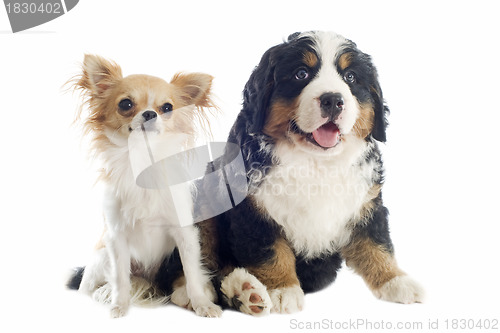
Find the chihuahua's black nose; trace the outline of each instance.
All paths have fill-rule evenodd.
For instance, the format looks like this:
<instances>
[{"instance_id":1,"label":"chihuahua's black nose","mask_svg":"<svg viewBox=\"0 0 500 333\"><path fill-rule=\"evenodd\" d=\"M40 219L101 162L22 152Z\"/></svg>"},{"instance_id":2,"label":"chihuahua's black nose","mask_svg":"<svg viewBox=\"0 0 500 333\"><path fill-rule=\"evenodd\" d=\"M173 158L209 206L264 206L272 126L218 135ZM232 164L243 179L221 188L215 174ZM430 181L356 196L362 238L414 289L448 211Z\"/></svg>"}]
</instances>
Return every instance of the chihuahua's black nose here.
<instances>
[{"instance_id":1,"label":"chihuahua's black nose","mask_svg":"<svg viewBox=\"0 0 500 333\"><path fill-rule=\"evenodd\" d=\"M155 111L151 111L150 110L143 112L142 116L146 122L147 121L157 118L157 113Z\"/></svg>"},{"instance_id":2,"label":"chihuahua's black nose","mask_svg":"<svg viewBox=\"0 0 500 333\"><path fill-rule=\"evenodd\" d=\"M327 117L332 120L336 119L343 109L344 105L344 100L342 95L338 93L333 93L329 92L323 94L319 97L322 116L326 118Z\"/></svg>"}]
</instances>

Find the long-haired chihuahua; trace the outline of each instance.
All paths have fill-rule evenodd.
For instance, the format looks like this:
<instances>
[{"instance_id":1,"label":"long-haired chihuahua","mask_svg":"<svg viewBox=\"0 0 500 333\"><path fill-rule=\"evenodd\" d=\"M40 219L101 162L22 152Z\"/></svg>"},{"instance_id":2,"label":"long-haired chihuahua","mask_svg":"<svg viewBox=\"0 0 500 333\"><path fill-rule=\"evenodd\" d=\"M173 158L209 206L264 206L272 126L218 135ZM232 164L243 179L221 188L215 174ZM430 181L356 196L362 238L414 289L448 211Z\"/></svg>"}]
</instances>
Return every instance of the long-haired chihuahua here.
<instances>
[{"instance_id":1,"label":"long-haired chihuahua","mask_svg":"<svg viewBox=\"0 0 500 333\"><path fill-rule=\"evenodd\" d=\"M184 210L193 209L189 189L184 188L175 193L167 188L153 189L138 185L131 158L130 137L137 132L162 144L170 155L182 152L193 147L197 131L194 123L206 123L206 112L214 107L211 97L212 76L202 73L176 74L169 83L159 78L147 75L131 75L123 78L120 66L99 56L85 55L82 72L72 81L76 90L80 91L85 99L83 105L88 106L89 114L83 122L86 133L91 135L93 150L103 163L101 179L105 184L104 212L105 220L105 231L100 243L97 247L91 263L85 267L79 288L83 293L92 294L102 285L109 284L111 291L111 317L125 316L130 304L132 287L131 277L138 277L152 282L162 261L177 249L182 262L187 284L186 289L191 306L198 315L210 317L220 316L222 310L214 303L216 295L211 285L209 275L202 265L198 230L189 219L192 215L179 213L179 207L174 202L183 201Z\"/></svg>"}]
</instances>

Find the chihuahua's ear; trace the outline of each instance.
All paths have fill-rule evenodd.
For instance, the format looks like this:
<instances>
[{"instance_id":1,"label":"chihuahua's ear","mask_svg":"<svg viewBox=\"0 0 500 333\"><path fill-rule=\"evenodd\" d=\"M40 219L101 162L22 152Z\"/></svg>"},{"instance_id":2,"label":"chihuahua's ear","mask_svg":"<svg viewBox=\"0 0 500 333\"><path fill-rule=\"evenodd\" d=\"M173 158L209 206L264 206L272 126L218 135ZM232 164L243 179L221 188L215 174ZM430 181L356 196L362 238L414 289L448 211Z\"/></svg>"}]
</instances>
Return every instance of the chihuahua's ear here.
<instances>
[{"instance_id":1,"label":"chihuahua's ear","mask_svg":"<svg viewBox=\"0 0 500 333\"><path fill-rule=\"evenodd\" d=\"M188 74L180 73L175 74L170 83L179 88L182 100L188 105L194 104L203 107L209 107L213 105L210 99L210 93L213 77L210 75L202 73L190 73Z\"/></svg>"},{"instance_id":2,"label":"chihuahua's ear","mask_svg":"<svg viewBox=\"0 0 500 333\"><path fill-rule=\"evenodd\" d=\"M85 88L95 97L103 97L109 89L111 87L119 80L123 78L120 66L99 56L86 54L84 58L82 69L83 71L78 84L81 88Z\"/></svg>"}]
</instances>

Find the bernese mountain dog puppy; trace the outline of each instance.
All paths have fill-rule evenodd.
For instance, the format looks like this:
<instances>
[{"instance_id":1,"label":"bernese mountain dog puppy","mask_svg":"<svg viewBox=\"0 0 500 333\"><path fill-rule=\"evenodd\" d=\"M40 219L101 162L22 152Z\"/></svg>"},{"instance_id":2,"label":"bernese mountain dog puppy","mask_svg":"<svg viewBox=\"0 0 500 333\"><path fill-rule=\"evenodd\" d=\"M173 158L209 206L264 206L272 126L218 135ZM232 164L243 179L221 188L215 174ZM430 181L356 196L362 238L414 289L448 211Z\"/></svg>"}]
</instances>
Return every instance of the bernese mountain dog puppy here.
<instances>
[{"instance_id":1,"label":"bernese mountain dog puppy","mask_svg":"<svg viewBox=\"0 0 500 333\"><path fill-rule=\"evenodd\" d=\"M402 303L422 302L423 289L399 268L394 257L394 250L389 233L388 212L382 201L384 170L378 143L386 141L386 117L389 111L384 101L376 70L370 56L360 51L353 42L335 33L314 31L289 35L287 41L271 48L265 53L245 86L243 108L230 132L228 141L240 146L246 169L247 198L227 212L201 223L202 251L209 269L215 272L215 283L227 305L254 316L271 312L290 313L303 309L304 293L317 291L331 284L343 262L361 276L377 298ZM160 286L171 289L173 258L169 258L157 278ZM181 277L173 285L172 301L183 306L188 306ZM216 169L225 167L226 173L230 173L229 158L222 157L211 166ZM215 195L232 184L222 184L220 189L210 189Z\"/></svg>"}]
</instances>

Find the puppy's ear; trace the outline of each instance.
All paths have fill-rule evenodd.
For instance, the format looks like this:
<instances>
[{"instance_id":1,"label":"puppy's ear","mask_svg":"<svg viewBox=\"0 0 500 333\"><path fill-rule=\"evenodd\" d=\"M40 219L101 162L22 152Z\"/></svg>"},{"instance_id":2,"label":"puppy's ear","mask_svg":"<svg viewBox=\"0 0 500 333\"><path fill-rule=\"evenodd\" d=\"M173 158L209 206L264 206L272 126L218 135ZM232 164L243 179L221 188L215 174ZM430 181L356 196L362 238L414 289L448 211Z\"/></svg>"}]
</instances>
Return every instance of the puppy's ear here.
<instances>
[{"instance_id":1,"label":"puppy's ear","mask_svg":"<svg viewBox=\"0 0 500 333\"><path fill-rule=\"evenodd\" d=\"M170 83L179 88L180 93L180 97L186 105L190 105L194 104L203 107L211 107L213 104L210 99L210 95L213 78L211 75L200 73L190 73L188 74L180 73L175 74Z\"/></svg>"},{"instance_id":2,"label":"puppy's ear","mask_svg":"<svg viewBox=\"0 0 500 333\"><path fill-rule=\"evenodd\" d=\"M373 83L370 87L370 91L373 102L374 108L374 120L372 132L371 134L374 139L381 142L386 142L386 128L388 124L387 120L387 116L389 113L389 109L384 102L382 92L380 85L378 81L378 77L376 72L374 69L373 76Z\"/></svg>"},{"instance_id":3,"label":"puppy's ear","mask_svg":"<svg viewBox=\"0 0 500 333\"><path fill-rule=\"evenodd\" d=\"M301 33L300 32L297 32L290 34L287 39L288 42L290 42L296 39Z\"/></svg>"},{"instance_id":4,"label":"puppy's ear","mask_svg":"<svg viewBox=\"0 0 500 333\"><path fill-rule=\"evenodd\" d=\"M261 132L266 120L269 106L275 84L274 71L275 73L275 56L276 48L280 47L280 44L270 49L263 55L259 64L254 70L246 84L243 93L244 100L243 103L243 110L247 123L247 132L252 133Z\"/></svg>"},{"instance_id":5,"label":"puppy's ear","mask_svg":"<svg viewBox=\"0 0 500 333\"><path fill-rule=\"evenodd\" d=\"M119 80L123 78L120 66L99 56L86 54L84 58L82 74L77 84L78 87L88 90L92 97L100 98L104 97L111 87Z\"/></svg>"}]
</instances>

